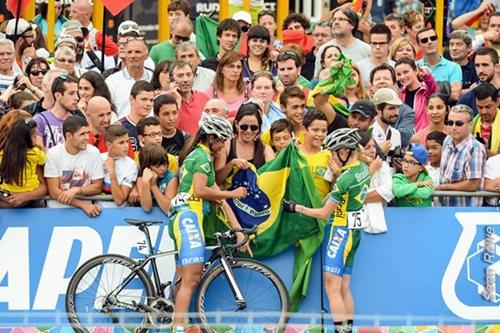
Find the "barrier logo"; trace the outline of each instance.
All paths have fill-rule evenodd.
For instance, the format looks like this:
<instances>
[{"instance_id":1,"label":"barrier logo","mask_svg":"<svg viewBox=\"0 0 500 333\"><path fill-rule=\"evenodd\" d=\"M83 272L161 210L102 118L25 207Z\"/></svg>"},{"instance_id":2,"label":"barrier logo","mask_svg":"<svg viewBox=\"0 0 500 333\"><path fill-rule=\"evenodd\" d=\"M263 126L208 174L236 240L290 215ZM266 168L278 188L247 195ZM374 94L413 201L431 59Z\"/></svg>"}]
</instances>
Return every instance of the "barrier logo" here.
<instances>
[{"instance_id":1,"label":"barrier logo","mask_svg":"<svg viewBox=\"0 0 500 333\"><path fill-rule=\"evenodd\" d=\"M459 317L469 320L500 320L500 213L457 213L456 217L462 228L462 232L454 250L442 280L441 291L444 300L449 309Z\"/></svg>"}]
</instances>

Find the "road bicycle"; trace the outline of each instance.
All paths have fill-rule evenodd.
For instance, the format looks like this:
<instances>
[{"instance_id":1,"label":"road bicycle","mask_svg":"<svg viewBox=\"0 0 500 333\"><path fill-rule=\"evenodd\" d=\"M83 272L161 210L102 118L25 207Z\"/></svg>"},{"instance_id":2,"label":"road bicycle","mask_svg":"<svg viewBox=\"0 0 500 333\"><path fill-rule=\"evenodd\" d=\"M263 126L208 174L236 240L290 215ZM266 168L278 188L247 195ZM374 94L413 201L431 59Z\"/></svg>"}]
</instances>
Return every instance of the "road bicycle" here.
<instances>
[{"instance_id":1,"label":"road bicycle","mask_svg":"<svg viewBox=\"0 0 500 333\"><path fill-rule=\"evenodd\" d=\"M66 309L69 322L77 333L89 333L92 328L106 326L121 327L129 331L142 333L150 329L158 329L164 332L172 328L174 308L173 296L175 292L176 283L161 281L156 261L157 258L175 255L175 250L155 253L152 243L148 227L163 222L125 219L128 224L135 226L144 233L148 255L137 261L121 255L107 254L94 257L79 267L70 280L66 295ZM197 320L205 333L234 331L269 332L282 333L288 320L289 304L289 297L286 287L278 275L270 268L256 260L234 257L235 253L240 246L246 243L251 235L256 234L256 228L251 229L236 229L214 233L215 245L205 247L213 253L205 264L202 277L194 301ZM235 243L235 232L241 232L246 237L239 243ZM249 318L252 325L248 325Z\"/></svg>"}]
</instances>

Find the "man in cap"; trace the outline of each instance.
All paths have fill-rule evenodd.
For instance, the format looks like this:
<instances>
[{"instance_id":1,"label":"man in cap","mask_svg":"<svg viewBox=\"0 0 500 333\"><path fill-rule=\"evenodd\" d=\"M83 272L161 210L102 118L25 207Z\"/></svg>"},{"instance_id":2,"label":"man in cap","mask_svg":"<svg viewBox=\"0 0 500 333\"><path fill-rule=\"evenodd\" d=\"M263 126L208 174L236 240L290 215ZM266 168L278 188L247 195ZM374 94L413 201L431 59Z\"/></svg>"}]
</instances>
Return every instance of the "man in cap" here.
<instances>
[{"instance_id":1,"label":"man in cap","mask_svg":"<svg viewBox=\"0 0 500 333\"><path fill-rule=\"evenodd\" d=\"M91 20L93 11L93 7L89 0L75 0L71 5L69 16L71 20L76 20L80 22L85 32L84 35L86 44L88 48L95 51L100 50L101 52L103 47L102 42L102 32L98 31L92 24ZM108 56L115 56L119 52L118 47L113 41L111 37L106 36L105 41L105 48L104 53Z\"/></svg>"},{"instance_id":2,"label":"man in cap","mask_svg":"<svg viewBox=\"0 0 500 333\"><path fill-rule=\"evenodd\" d=\"M24 68L28 61L23 61L23 54L28 47L33 48L32 53L31 51L32 56L36 56L35 50L33 47L34 41L34 33L32 25L24 19L20 18L18 19L11 19L7 24L5 32L7 38L14 42L15 48L15 58L14 71L19 73L23 72Z\"/></svg>"},{"instance_id":3,"label":"man in cap","mask_svg":"<svg viewBox=\"0 0 500 333\"><path fill-rule=\"evenodd\" d=\"M375 92L373 99L377 112L372 128L372 133L373 137L384 153L385 153L390 157L400 154L396 153L402 148L401 136L400 132L392 126L396 124L399 114L399 108L403 103L396 92L392 89L388 88L381 88Z\"/></svg>"}]
</instances>

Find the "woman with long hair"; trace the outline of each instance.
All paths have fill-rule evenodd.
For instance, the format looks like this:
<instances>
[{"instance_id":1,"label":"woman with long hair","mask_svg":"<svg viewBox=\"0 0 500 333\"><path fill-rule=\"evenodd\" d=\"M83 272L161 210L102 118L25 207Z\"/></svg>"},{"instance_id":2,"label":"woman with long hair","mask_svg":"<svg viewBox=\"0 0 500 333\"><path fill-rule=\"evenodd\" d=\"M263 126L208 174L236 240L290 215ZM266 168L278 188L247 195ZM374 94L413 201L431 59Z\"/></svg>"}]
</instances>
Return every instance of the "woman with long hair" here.
<instances>
[{"instance_id":1,"label":"woman with long hair","mask_svg":"<svg viewBox=\"0 0 500 333\"><path fill-rule=\"evenodd\" d=\"M352 76L354 80L354 83L350 85L347 85L345 90L344 95L349 101L349 108L357 101L361 99L366 99L369 97L365 88L364 82L361 76L359 68L356 64L352 63Z\"/></svg>"},{"instance_id":2,"label":"woman with long hair","mask_svg":"<svg viewBox=\"0 0 500 333\"><path fill-rule=\"evenodd\" d=\"M241 105L234 120L233 126L236 137L226 142L224 149L216 156L215 163L217 184L222 184L232 171L235 166L241 169L247 169L251 163L258 168L274 158L274 153L271 147L263 143L260 138L262 131L262 125L261 110L257 104L250 102Z\"/></svg>"},{"instance_id":3,"label":"woman with long hair","mask_svg":"<svg viewBox=\"0 0 500 333\"><path fill-rule=\"evenodd\" d=\"M433 93L430 97L427 104L427 113L430 120L429 125L425 127L420 130L411 138L411 142L417 143L426 144L426 139L428 134L435 131L440 132L447 134L447 128L445 124L449 110L446 97L442 94L438 93Z\"/></svg>"},{"instance_id":4,"label":"woman with long hair","mask_svg":"<svg viewBox=\"0 0 500 333\"><path fill-rule=\"evenodd\" d=\"M177 257L176 276L180 282L176 290L174 304L175 302L174 327L172 332L183 331L176 328L185 324L192 296L200 281L205 261L205 244L203 234L204 215L210 213L211 203L222 202L222 208L228 216L228 220L231 227L241 227L225 200L245 197L248 193L245 187L239 187L230 191L222 191L215 182L215 174L213 162L213 157L223 149L226 141L232 137L232 127L228 120L220 116L203 113L199 123L199 129L190 142L181 152L179 156L179 164L181 168L179 184L179 193L172 201L171 206L172 216L169 230L179 252ZM248 245L244 245L240 250L250 252ZM190 246L192 238L195 237L197 246ZM241 241L243 236L238 232L236 238Z\"/></svg>"},{"instance_id":5,"label":"woman with long hair","mask_svg":"<svg viewBox=\"0 0 500 333\"><path fill-rule=\"evenodd\" d=\"M415 111L415 129L417 132L429 125L430 119L427 113L427 104L431 95L435 93L439 92L439 87L428 69L424 67L417 67L416 63L412 60L407 58L403 58L398 60L395 66L396 76L399 83L403 88L401 91L400 96L401 100L403 101Z\"/></svg>"},{"instance_id":6,"label":"woman with long hair","mask_svg":"<svg viewBox=\"0 0 500 333\"><path fill-rule=\"evenodd\" d=\"M45 153L39 148L35 146L36 134L36 123L30 118L23 118L17 120L14 124L0 150L0 176L2 180L0 184L0 188L5 194L0 201L0 207L19 207L24 206L33 201L42 199L47 193L47 189L43 175L42 167L45 163L46 157Z\"/></svg>"},{"instance_id":7,"label":"woman with long hair","mask_svg":"<svg viewBox=\"0 0 500 333\"><path fill-rule=\"evenodd\" d=\"M211 98L219 98L224 100L228 105L228 117L233 119L241 104L248 99L248 93L243 78L243 58L235 52L231 51L225 53L222 57L218 66L213 86L206 91L206 94Z\"/></svg>"},{"instance_id":8,"label":"woman with long hair","mask_svg":"<svg viewBox=\"0 0 500 333\"><path fill-rule=\"evenodd\" d=\"M159 95L162 93L166 93L170 88L170 82L169 67L172 62L168 60L164 60L159 63L156 66L151 79L151 83L155 89L155 96Z\"/></svg>"},{"instance_id":9,"label":"woman with long hair","mask_svg":"<svg viewBox=\"0 0 500 333\"><path fill-rule=\"evenodd\" d=\"M43 79L46 73L50 70L50 66L46 59L40 57L32 58L25 68L25 72L29 79L29 80L33 86L39 89L42 89L42 85Z\"/></svg>"},{"instance_id":10,"label":"woman with long hair","mask_svg":"<svg viewBox=\"0 0 500 333\"><path fill-rule=\"evenodd\" d=\"M111 97L109 89L102 76L98 73L94 71L89 71L82 74L78 81L78 92L80 99L78 106L78 109L83 112L85 112L87 104L90 99L95 96L100 96L106 98L111 104Z\"/></svg>"},{"instance_id":11,"label":"woman with long hair","mask_svg":"<svg viewBox=\"0 0 500 333\"><path fill-rule=\"evenodd\" d=\"M249 82L255 73L261 71L270 71L275 77L277 74L277 69L274 63L271 59L270 49L271 41L271 37L268 30L265 27L257 25L259 26L254 26L249 29L247 42L248 48L248 57L243 60L243 76L245 82Z\"/></svg>"}]
</instances>

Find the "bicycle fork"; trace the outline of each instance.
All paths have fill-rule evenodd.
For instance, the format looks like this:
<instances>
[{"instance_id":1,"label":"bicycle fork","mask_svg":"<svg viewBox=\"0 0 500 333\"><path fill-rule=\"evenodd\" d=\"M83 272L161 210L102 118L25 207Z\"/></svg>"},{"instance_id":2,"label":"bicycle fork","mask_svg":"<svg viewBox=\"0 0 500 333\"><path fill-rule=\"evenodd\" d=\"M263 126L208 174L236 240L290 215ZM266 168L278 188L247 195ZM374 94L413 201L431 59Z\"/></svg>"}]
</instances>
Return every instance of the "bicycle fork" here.
<instances>
[{"instance_id":1,"label":"bicycle fork","mask_svg":"<svg viewBox=\"0 0 500 333\"><path fill-rule=\"evenodd\" d=\"M239 310L243 310L247 308L246 302L243 296L234 276L233 273L232 269L227 259L228 258L222 257L220 260L228 279L229 284L234 297L235 297L237 306Z\"/></svg>"}]
</instances>

